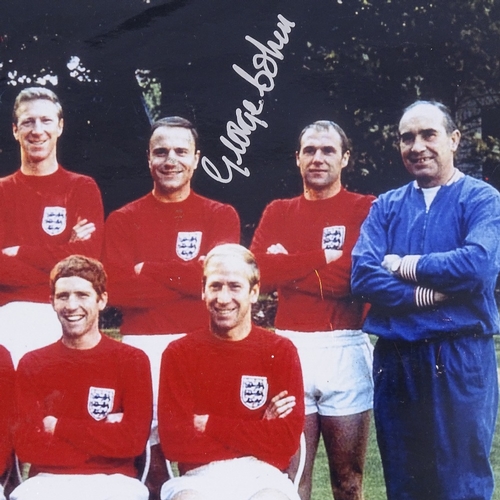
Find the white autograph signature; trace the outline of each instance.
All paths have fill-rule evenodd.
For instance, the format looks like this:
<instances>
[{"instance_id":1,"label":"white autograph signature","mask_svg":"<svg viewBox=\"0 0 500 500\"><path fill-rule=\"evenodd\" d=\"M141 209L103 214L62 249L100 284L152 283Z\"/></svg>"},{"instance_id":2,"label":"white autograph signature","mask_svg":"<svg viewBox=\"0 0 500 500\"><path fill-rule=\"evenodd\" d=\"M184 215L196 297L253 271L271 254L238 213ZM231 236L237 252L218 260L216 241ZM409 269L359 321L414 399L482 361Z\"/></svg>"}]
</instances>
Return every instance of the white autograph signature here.
<instances>
[{"instance_id":1,"label":"white autograph signature","mask_svg":"<svg viewBox=\"0 0 500 500\"><path fill-rule=\"evenodd\" d=\"M201 161L202 166L206 173L218 182L229 183L233 177L232 168L246 177L250 175L249 168L242 168L243 158L250 143L250 135L259 125L266 129L268 126L267 122L257 117L262 112L264 105L264 100L260 99L257 105L246 99L242 101L242 108L237 108L235 112L236 116L236 124L233 120L226 123L226 136L220 136L221 143L232 151L236 159L232 161L224 155L222 159L227 169L227 178L223 176L215 164L204 156ZM268 40L266 46L248 35L244 38L254 45L261 52L253 56L252 63L257 73L253 76L235 64L232 66L235 72L252 85L258 89L259 95L262 98L266 92L272 91L275 85L274 81L278 73L278 65L275 59L284 60L282 50L289 41L289 34L295 23L287 20L280 14L278 18L277 29L273 33L277 41Z\"/></svg>"}]
</instances>

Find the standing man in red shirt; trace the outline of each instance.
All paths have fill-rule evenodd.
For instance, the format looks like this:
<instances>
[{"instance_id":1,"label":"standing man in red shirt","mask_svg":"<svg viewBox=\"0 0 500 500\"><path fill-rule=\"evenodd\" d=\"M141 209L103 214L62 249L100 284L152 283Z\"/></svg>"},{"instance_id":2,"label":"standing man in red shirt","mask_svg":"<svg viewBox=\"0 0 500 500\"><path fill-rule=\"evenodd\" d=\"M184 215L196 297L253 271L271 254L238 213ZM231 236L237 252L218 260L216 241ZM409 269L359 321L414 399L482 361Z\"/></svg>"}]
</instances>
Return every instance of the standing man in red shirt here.
<instances>
[{"instance_id":1,"label":"standing man in red shirt","mask_svg":"<svg viewBox=\"0 0 500 500\"><path fill-rule=\"evenodd\" d=\"M168 481L161 490L161 500L192 500L201 498L209 500L232 500L269 499L300 500L295 487L283 471L298 448L304 420L303 393L300 364L295 347L286 339L252 324L251 307L259 298L259 269L251 252L240 245L226 244L211 249L204 262L203 281L203 296L210 318L208 326L171 344L163 354L160 385L159 416L161 443L167 457L177 462L182 476Z\"/></svg>"},{"instance_id":2,"label":"standing man in red shirt","mask_svg":"<svg viewBox=\"0 0 500 500\"><path fill-rule=\"evenodd\" d=\"M92 178L66 171L57 161L57 142L63 130L63 111L58 97L49 89L34 87L22 90L16 98L13 111L13 133L20 146L21 166L15 173L0 180L0 323L2 327L1 342L10 350L15 366L23 353L57 340L61 334L60 325L49 303L46 285L50 271L57 262L66 256L77 253L99 258L101 250L104 219L100 191Z\"/></svg>"},{"instance_id":3,"label":"standing man in red shirt","mask_svg":"<svg viewBox=\"0 0 500 500\"><path fill-rule=\"evenodd\" d=\"M153 473L158 466L160 478L151 488L156 490L166 479L165 463L158 442L156 405L161 354L170 342L189 332L206 325L207 313L200 296L202 277L201 257L217 244L240 241L240 225L238 216L233 207L200 196L191 190L191 180L199 162L198 135L190 121L176 116L161 119L152 125L148 155L149 166L154 185L152 192L112 213L106 223L104 259L109 275L113 303L123 310L123 323L121 327L124 342L144 350L151 360L154 400L152 441Z\"/></svg>"},{"instance_id":4,"label":"standing man in red shirt","mask_svg":"<svg viewBox=\"0 0 500 500\"><path fill-rule=\"evenodd\" d=\"M348 164L350 156L349 142L342 128L332 121L318 121L304 128L300 135L296 159L303 181L303 195L292 199L274 201L265 209L251 246L261 266L263 289L278 290L278 309L275 323L276 331L292 340L298 349L304 377L306 421L305 432L307 447L306 466L300 487L301 500L310 499L313 466L320 435L324 441L329 461L332 488L335 500L362 500L362 478L373 398L372 365L372 347L367 335L360 331L363 318L363 304L352 297L350 287L351 251L358 237L361 224L369 212L373 197L348 192L341 186L341 172Z\"/></svg>"},{"instance_id":5,"label":"standing man in red shirt","mask_svg":"<svg viewBox=\"0 0 500 500\"><path fill-rule=\"evenodd\" d=\"M133 460L144 451L151 422L152 394L147 356L143 352L102 335L98 328L99 313L107 304L106 275L100 261L77 255L67 258L57 264L50 275L52 305L62 326L62 338L55 343L28 353L21 359L17 373L16 396L19 419L15 434L15 449L20 459L31 464L30 478L15 489L10 496L11 500L128 500L148 500L148 490L137 478Z\"/></svg>"}]
</instances>

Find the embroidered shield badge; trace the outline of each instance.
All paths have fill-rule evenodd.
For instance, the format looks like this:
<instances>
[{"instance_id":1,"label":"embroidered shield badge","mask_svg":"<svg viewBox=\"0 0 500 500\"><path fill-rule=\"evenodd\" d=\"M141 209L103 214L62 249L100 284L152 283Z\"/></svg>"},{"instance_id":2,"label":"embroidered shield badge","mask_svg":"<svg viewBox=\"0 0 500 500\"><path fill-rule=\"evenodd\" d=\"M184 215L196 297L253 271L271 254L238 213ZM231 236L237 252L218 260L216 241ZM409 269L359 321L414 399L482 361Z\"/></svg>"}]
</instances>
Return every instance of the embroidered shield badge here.
<instances>
[{"instance_id":1,"label":"embroidered shield badge","mask_svg":"<svg viewBox=\"0 0 500 500\"><path fill-rule=\"evenodd\" d=\"M202 233L201 231L197 231L193 232L178 232L176 246L176 252L178 257L185 261L191 260L198 256L200 249L201 245Z\"/></svg>"},{"instance_id":2,"label":"embroidered shield badge","mask_svg":"<svg viewBox=\"0 0 500 500\"><path fill-rule=\"evenodd\" d=\"M260 408L266 403L268 392L268 384L267 377L243 375L241 379L240 398L244 406L252 410Z\"/></svg>"},{"instance_id":3,"label":"embroidered shield badge","mask_svg":"<svg viewBox=\"0 0 500 500\"><path fill-rule=\"evenodd\" d=\"M112 412L114 401L115 391L114 389L94 387L89 387L88 403L87 407L89 413L95 420L99 421L107 417L108 414Z\"/></svg>"},{"instance_id":4,"label":"embroidered shield badge","mask_svg":"<svg viewBox=\"0 0 500 500\"><path fill-rule=\"evenodd\" d=\"M345 238L345 226L331 226L323 228L322 245L322 250L342 250Z\"/></svg>"},{"instance_id":5,"label":"embroidered shield badge","mask_svg":"<svg viewBox=\"0 0 500 500\"><path fill-rule=\"evenodd\" d=\"M66 213L66 208L62 207L45 207L42 220L42 227L45 232L51 236L61 234L65 230L67 218Z\"/></svg>"}]
</instances>

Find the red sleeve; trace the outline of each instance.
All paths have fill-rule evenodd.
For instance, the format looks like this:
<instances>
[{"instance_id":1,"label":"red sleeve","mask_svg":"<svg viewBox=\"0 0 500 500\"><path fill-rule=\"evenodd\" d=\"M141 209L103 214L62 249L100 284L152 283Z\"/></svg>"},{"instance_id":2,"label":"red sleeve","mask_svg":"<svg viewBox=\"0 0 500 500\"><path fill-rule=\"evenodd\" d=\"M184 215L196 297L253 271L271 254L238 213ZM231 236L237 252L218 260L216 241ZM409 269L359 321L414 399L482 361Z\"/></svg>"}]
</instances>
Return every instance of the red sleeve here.
<instances>
[{"instance_id":1,"label":"red sleeve","mask_svg":"<svg viewBox=\"0 0 500 500\"><path fill-rule=\"evenodd\" d=\"M7 469L13 448L12 443L12 434L13 416L15 412L15 393L14 389L15 381L15 373L10 354L4 346L0 346L0 393L3 403L0 407L0 475Z\"/></svg>"},{"instance_id":2,"label":"red sleeve","mask_svg":"<svg viewBox=\"0 0 500 500\"><path fill-rule=\"evenodd\" d=\"M49 272L57 262L72 254L80 254L99 259L100 257L103 238L104 222L104 214L100 191L93 179L83 176L72 188L72 193L68 205L68 217L70 221L86 219L95 224L96 230L87 241L69 242L58 244L21 245L16 258L40 270Z\"/></svg>"},{"instance_id":3,"label":"red sleeve","mask_svg":"<svg viewBox=\"0 0 500 500\"><path fill-rule=\"evenodd\" d=\"M187 262L176 259L171 259L167 261L157 262L145 262L143 267L141 273L158 281L163 285L182 294L194 297L199 298L201 292L202 280L202 265L197 258ZM203 244L206 253L218 244L225 243L239 243L240 237L240 223L238 215L235 209L228 205L221 205L213 214L213 222L212 227L206 228L207 238L208 241Z\"/></svg>"},{"instance_id":4,"label":"red sleeve","mask_svg":"<svg viewBox=\"0 0 500 500\"><path fill-rule=\"evenodd\" d=\"M284 342L280 354L275 356L274 376L279 380L278 385L283 390L288 390L289 395L295 395L297 403L290 415L284 418L279 418L271 420L246 420L242 426L242 420L221 417L210 415L205 432L225 446L232 448L244 455L251 455L262 460L272 463L282 470L286 467L289 461L298 449L300 436L304 425L304 405L303 382L300 363L296 349L290 342ZM270 394L270 399L277 394Z\"/></svg>"},{"instance_id":5,"label":"red sleeve","mask_svg":"<svg viewBox=\"0 0 500 500\"><path fill-rule=\"evenodd\" d=\"M136 275L133 267L139 262L135 262L133 243L130 237L130 226L126 217L120 212L114 212L108 216L105 226L105 236L103 256L103 262L109 278L108 290L111 304L127 307L150 308L169 300L169 293L174 297L179 297L176 293L170 291L160 283L151 277L144 274Z\"/></svg>"},{"instance_id":6,"label":"red sleeve","mask_svg":"<svg viewBox=\"0 0 500 500\"><path fill-rule=\"evenodd\" d=\"M176 299L181 295L199 298L201 294L202 280L202 266L197 259L185 262L177 258L154 262L145 261L140 274L136 275L133 268L137 264L132 241L130 237L130 226L127 217L119 212L114 212L107 218L103 258L110 280L109 291L112 303L121 306L149 308L156 304L162 304L169 300L169 296ZM238 215L232 206L222 205L213 215L213 223L210 228L206 228L206 240L202 243L205 253L215 246L220 243L239 242L240 234L240 225Z\"/></svg>"},{"instance_id":7,"label":"red sleeve","mask_svg":"<svg viewBox=\"0 0 500 500\"><path fill-rule=\"evenodd\" d=\"M207 461L211 461L209 457L218 456L226 448L205 433L195 431L193 419L196 412L194 396L192 389L192 381L189 375L190 370L183 361L184 356L178 356L174 345L170 345L163 353L160 374L158 413L160 442L165 455L169 460L190 463L198 463L201 455L206 455Z\"/></svg>"},{"instance_id":8,"label":"red sleeve","mask_svg":"<svg viewBox=\"0 0 500 500\"><path fill-rule=\"evenodd\" d=\"M343 298L350 295L351 253L359 235L360 226L367 215L374 197L369 196L360 198L352 208L350 216L351 222L341 258L336 261L326 264L323 250L285 255L280 254L274 255L266 254L267 248L271 245L279 242L278 238L282 227L285 227L285 215L279 208L279 204L273 202L265 210L252 242L251 249L256 255L261 272L264 291L271 291L279 287L285 287L301 293L316 295L320 295L325 298Z\"/></svg>"},{"instance_id":9,"label":"red sleeve","mask_svg":"<svg viewBox=\"0 0 500 500\"><path fill-rule=\"evenodd\" d=\"M325 254L321 249L299 254L267 254L267 250L271 245L279 243L281 231L285 224L286 214L282 213L277 202L272 202L264 211L260 222L254 234L250 249L255 254L261 273L261 282L264 291L271 291L290 282L304 278L315 270L326 265Z\"/></svg>"},{"instance_id":10,"label":"red sleeve","mask_svg":"<svg viewBox=\"0 0 500 500\"><path fill-rule=\"evenodd\" d=\"M31 286L39 284L43 284L48 285L48 280L47 273L33 267L15 257L6 256L0 253L0 291L3 286L7 286L9 289L14 286Z\"/></svg>"},{"instance_id":11,"label":"red sleeve","mask_svg":"<svg viewBox=\"0 0 500 500\"><path fill-rule=\"evenodd\" d=\"M123 407L118 410L124 414L121 422L109 423L104 420L92 422L85 420L65 418L63 417L58 420L53 438L65 441L74 447L89 455L114 458L126 458L140 455L144 449L149 435L152 415L152 393L149 360L143 352L137 350L130 357L121 374L123 378L124 390Z\"/></svg>"},{"instance_id":12,"label":"red sleeve","mask_svg":"<svg viewBox=\"0 0 500 500\"><path fill-rule=\"evenodd\" d=\"M30 359L24 357L20 362L16 374L16 386L17 420L14 435L14 447L20 461L45 466L58 466L62 463L68 466L80 464L88 458L87 454L49 434L44 431L43 419L46 415L44 404L37 395L41 393L36 382L42 382L33 376L31 372Z\"/></svg>"},{"instance_id":13,"label":"red sleeve","mask_svg":"<svg viewBox=\"0 0 500 500\"><path fill-rule=\"evenodd\" d=\"M351 292L350 283L351 261L350 254L343 256L338 260L319 268L308 274L305 278L286 283L284 287L292 289L296 292L317 296L324 298L331 298L338 299L350 296Z\"/></svg>"}]
</instances>

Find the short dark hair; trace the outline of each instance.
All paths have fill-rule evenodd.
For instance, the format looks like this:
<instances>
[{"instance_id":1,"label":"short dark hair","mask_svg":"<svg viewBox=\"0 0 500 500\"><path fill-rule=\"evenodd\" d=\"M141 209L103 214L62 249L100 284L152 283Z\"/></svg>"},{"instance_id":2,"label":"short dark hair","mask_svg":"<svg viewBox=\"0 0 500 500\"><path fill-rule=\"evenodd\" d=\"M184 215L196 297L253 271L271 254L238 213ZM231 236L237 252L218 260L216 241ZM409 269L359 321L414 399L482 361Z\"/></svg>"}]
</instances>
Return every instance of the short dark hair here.
<instances>
[{"instance_id":1,"label":"short dark hair","mask_svg":"<svg viewBox=\"0 0 500 500\"><path fill-rule=\"evenodd\" d=\"M155 130L161 127L169 127L174 128L176 127L188 129L191 133L193 138L196 152L198 149L198 135L197 131L192 123L188 120L184 118L177 116L169 116L157 120L151 125L150 134L150 140Z\"/></svg>"},{"instance_id":2,"label":"short dark hair","mask_svg":"<svg viewBox=\"0 0 500 500\"><path fill-rule=\"evenodd\" d=\"M351 150L351 144L346 134L342 128L336 123L332 121L328 120L318 120L306 126L301 132L298 139L297 152L300 152L301 148L301 142L302 138L306 131L310 129L314 129L318 131L326 131L332 127L339 135L341 140L341 144L342 154L346 152Z\"/></svg>"},{"instance_id":3,"label":"short dark hair","mask_svg":"<svg viewBox=\"0 0 500 500\"><path fill-rule=\"evenodd\" d=\"M63 113L62 106L59 99L55 93L49 89L42 87L30 87L22 90L18 95L15 100L13 109L12 120L14 124L17 124L18 119L17 112L22 103L35 100L47 100L51 102L56 106L59 120L63 118Z\"/></svg>"},{"instance_id":4,"label":"short dark hair","mask_svg":"<svg viewBox=\"0 0 500 500\"><path fill-rule=\"evenodd\" d=\"M420 105L429 105L435 107L442 112L443 116L443 123L445 130L448 135L451 135L453 131L458 130L458 128L452 116L451 110L447 106L440 102L433 100L418 100L406 107L403 111L401 118L409 111L414 108Z\"/></svg>"},{"instance_id":5,"label":"short dark hair","mask_svg":"<svg viewBox=\"0 0 500 500\"><path fill-rule=\"evenodd\" d=\"M82 278L90 282L99 297L106 292L107 275L101 262L95 259L81 255L72 255L62 260L55 265L50 274L50 282L51 294L54 295L55 291L55 285L58 279L66 277L72 277L74 276Z\"/></svg>"},{"instance_id":6,"label":"short dark hair","mask_svg":"<svg viewBox=\"0 0 500 500\"><path fill-rule=\"evenodd\" d=\"M228 257L230 258L239 257L243 263L247 265L249 271L248 276L250 287L251 288L260 283L260 273L254 254L242 245L231 243L222 244L215 247L208 253L203 263L203 287L206 283L206 270L211 260L214 259Z\"/></svg>"}]
</instances>

